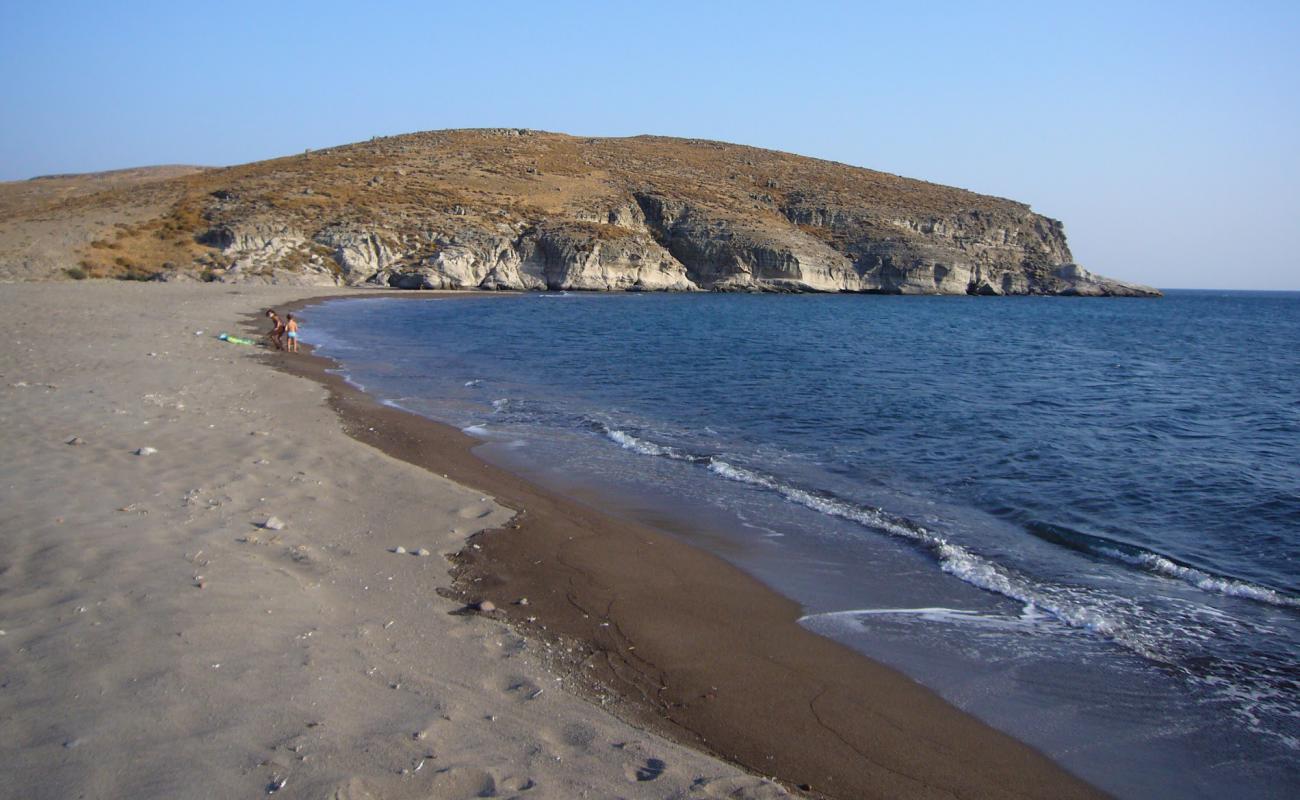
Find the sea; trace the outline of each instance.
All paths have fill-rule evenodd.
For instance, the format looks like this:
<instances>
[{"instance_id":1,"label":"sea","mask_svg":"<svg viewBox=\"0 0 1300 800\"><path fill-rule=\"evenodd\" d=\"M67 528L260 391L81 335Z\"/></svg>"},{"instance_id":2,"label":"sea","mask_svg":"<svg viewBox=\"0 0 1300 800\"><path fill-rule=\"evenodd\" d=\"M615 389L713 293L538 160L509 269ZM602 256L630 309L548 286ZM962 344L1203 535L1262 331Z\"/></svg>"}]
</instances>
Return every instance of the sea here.
<instances>
[{"instance_id":1,"label":"sea","mask_svg":"<svg viewBox=\"0 0 1300 800\"><path fill-rule=\"evenodd\" d=\"M652 524L731 561L804 606L802 625L899 669L953 703L1031 745L1094 785L1123 798L1300 797L1300 293L1169 291L1162 299L821 295L549 293L422 300L376 297L332 300L303 311L303 338L337 361L343 374L378 400L461 428L481 440L478 454L561 493Z\"/></svg>"}]
</instances>

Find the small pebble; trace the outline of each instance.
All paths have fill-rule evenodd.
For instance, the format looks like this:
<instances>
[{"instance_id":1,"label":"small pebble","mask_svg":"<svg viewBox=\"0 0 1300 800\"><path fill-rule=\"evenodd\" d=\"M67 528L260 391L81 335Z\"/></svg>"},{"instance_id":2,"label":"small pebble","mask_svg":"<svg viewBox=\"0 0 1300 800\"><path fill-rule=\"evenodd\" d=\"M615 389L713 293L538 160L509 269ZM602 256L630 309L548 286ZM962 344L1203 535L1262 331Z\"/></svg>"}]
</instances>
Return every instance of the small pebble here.
<instances>
[{"instance_id":1,"label":"small pebble","mask_svg":"<svg viewBox=\"0 0 1300 800\"><path fill-rule=\"evenodd\" d=\"M78 446L86 444L85 440L78 436L74 436L65 443L69 445Z\"/></svg>"},{"instance_id":2,"label":"small pebble","mask_svg":"<svg viewBox=\"0 0 1300 800\"><path fill-rule=\"evenodd\" d=\"M276 516L271 516L262 523L263 528L276 531L283 530L286 526L286 524Z\"/></svg>"},{"instance_id":3,"label":"small pebble","mask_svg":"<svg viewBox=\"0 0 1300 800\"><path fill-rule=\"evenodd\" d=\"M287 783L287 778L278 777L274 777L268 785L266 790L268 794L273 794L284 788Z\"/></svg>"},{"instance_id":4,"label":"small pebble","mask_svg":"<svg viewBox=\"0 0 1300 800\"><path fill-rule=\"evenodd\" d=\"M392 548L391 552L398 554L405 554L407 551L403 546L399 545Z\"/></svg>"},{"instance_id":5,"label":"small pebble","mask_svg":"<svg viewBox=\"0 0 1300 800\"><path fill-rule=\"evenodd\" d=\"M148 446L135 449L134 454L138 456L146 456L154 454L158 452L156 448Z\"/></svg>"},{"instance_id":6,"label":"small pebble","mask_svg":"<svg viewBox=\"0 0 1300 800\"><path fill-rule=\"evenodd\" d=\"M529 599L526 597L521 597L516 601L516 605L525 606L529 605Z\"/></svg>"},{"instance_id":7,"label":"small pebble","mask_svg":"<svg viewBox=\"0 0 1300 800\"><path fill-rule=\"evenodd\" d=\"M484 600L476 604L477 610L481 612L491 612L496 610L496 605L489 600Z\"/></svg>"},{"instance_id":8,"label":"small pebble","mask_svg":"<svg viewBox=\"0 0 1300 800\"><path fill-rule=\"evenodd\" d=\"M426 548L420 548L415 551L415 555L422 557L426 557L431 555L431 551Z\"/></svg>"}]
</instances>

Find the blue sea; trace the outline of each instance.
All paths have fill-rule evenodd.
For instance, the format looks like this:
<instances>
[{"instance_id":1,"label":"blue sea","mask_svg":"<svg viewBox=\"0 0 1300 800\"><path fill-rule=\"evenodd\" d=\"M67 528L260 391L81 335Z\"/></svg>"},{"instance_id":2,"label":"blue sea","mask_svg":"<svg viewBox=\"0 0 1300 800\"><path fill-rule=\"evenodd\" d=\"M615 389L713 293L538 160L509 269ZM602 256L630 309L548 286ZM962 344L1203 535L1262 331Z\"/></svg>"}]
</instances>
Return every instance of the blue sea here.
<instances>
[{"instance_id":1,"label":"blue sea","mask_svg":"<svg viewBox=\"0 0 1300 800\"><path fill-rule=\"evenodd\" d=\"M654 524L730 560L805 606L804 625L901 669L954 703L1038 748L1085 779L1122 797L1294 797L1300 795L1300 293L1184 292L1156 300L795 295L541 294L428 300L365 298L334 300L304 311L304 338L338 361L348 378L385 402L461 427L483 440L480 454L562 492Z\"/></svg>"}]
</instances>

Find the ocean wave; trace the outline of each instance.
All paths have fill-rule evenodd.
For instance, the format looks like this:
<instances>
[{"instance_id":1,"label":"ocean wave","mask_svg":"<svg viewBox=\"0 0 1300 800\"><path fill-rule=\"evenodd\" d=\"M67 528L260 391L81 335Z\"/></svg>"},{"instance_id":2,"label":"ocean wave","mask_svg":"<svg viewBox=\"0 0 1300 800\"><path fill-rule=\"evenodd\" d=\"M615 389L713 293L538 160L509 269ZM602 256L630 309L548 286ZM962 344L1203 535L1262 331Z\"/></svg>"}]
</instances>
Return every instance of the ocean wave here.
<instances>
[{"instance_id":1,"label":"ocean wave","mask_svg":"<svg viewBox=\"0 0 1300 800\"><path fill-rule=\"evenodd\" d=\"M1300 598L1293 597L1273 589L1243 581L1213 574L1203 570L1177 563L1171 559L1153 552L1141 550L1130 554L1113 548L1098 548L1099 553L1165 577L1180 580L1206 592L1241 598L1282 607L1300 608Z\"/></svg>"},{"instance_id":2,"label":"ocean wave","mask_svg":"<svg viewBox=\"0 0 1300 800\"><path fill-rule=\"evenodd\" d=\"M598 420L586 419L587 425L624 449L644 455L653 456L691 463L708 463L711 457L706 455L692 454L667 445L659 444L624 430L613 428Z\"/></svg>"},{"instance_id":3,"label":"ocean wave","mask_svg":"<svg viewBox=\"0 0 1300 800\"><path fill-rule=\"evenodd\" d=\"M1046 616L1029 606L1018 616L987 613L972 610L941 607L921 607L917 608L881 608L853 609L809 614L800 618L799 622L803 623L846 619L861 620L867 617L912 617L929 622L970 626L998 630L1034 632L1040 631Z\"/></svg>"},{"instance_id":4,"label":"ocean wave","mask_svg":"<svg viewBox=\"0 0 1300 800\"><path fill-rule=\"evenodd\" d=\"M1178 580L1207 593L1229 596L1281 607L1300 608L1300 599L1269 587L1217 574L1179 562L1169 557L1133 544L1079 531L1062 525L1032 520L1025 526L1030 533L1048 542L1145 571L1166 578Z\"/></svg>"},{"instance_id":5,"label":"ocean wave","mask_svg":"<svg viewBox=\"0 0 1300 800\"><path fill-rule=\"evenodd\" d=\"M1159 619L1139 601L1096 587L1077 586L1038 579L952 541L921 524L878 508L855 503L825 491L800 487L768 473L729 461L716 454L691 453L588 418L586 424L619 446L634 453L700 465L719 477L766 491L821 514L838 518L907 541L933 557L942 571L974 587L1020 603L1020 617L992 614L980 615L956 609L915 609L915 616L928 621L1030 631L1049 623L1061 631L1076 631L1098 636L1135 655L1201 684L1234 704L1234 709L1263 734L1277 735L1260 717L1295 714L1287 681L1280 685L1259 675L1241 675L1232 664L1218 662L1208 667L1203 660L1189 659L1188 648L1197 638L1215 635L1196 618L1213 609L1196 604L1194 613L1179 616L1180 622ZM1197 588L1290 606L1294 599L1257 586L1214 576L1144 551L1133 553L1110 547L1113 552L1101 554L1191 583ZM1083 534L1071 538L1059 529L1050 533L1040 529L1034 533L1069 548L1098 556L1103 539ZM808 622L859 617L876 613L909 613L905 610L863 609L808 616Z\"/></svg>"},{"instance_id":6,"label":"ocean wave","mask_svg":"<svg viewBox=\"0 0 1300 800\"><path fill-rule=\"evenodd\" d=\"M1052 587L1033 580L1008 567L981 556L920 525L877 508L855 504L824 492L797 487L768 474L734 464L713 455L693 454L637 436L633 433L591 420L592 427L623 448L639 454L704 465L711 472L728 480L769 490L789 501L826 515L842 519L907 540L932 554L943 571L975 587L1013 599L1030 609L1040 609L1069 626L1088 630L1109 638L1123 640L1134 650L1156 660L1167 660L1153 646L1137 637L1126 637L1126 626L1108 616L1084 590L1067 587ZM1116 604L1124 602L1119 598L1113 598Z\"/></svg>"},{"instance_id":7,"label":"ocean wave","mask_svg":"<svg viewBox=\"0 0 1300 800\"><path fill-rule=\"evenodd\" d=\"M1096 598L1090 598L1085 591L1071 587L1053 586L1035 581L1004 565L994 562L919 525L879 509L850 503L830 495L793 486L768 475L714 458L708 468L714 473L731 480L770 489L790 501L827 515L843 519L908 540L921 546L935 557L943 571L975 587L1013 599L1029 608L1040 609L1069 626L1084 629L1121 642L1145 656L1160 661L1168 660L1152 644L1129 634L1125 625L1108 615ZM1119 598L1113 598L1112 603L1124 602Z\"/></svg>"}]
</instances>

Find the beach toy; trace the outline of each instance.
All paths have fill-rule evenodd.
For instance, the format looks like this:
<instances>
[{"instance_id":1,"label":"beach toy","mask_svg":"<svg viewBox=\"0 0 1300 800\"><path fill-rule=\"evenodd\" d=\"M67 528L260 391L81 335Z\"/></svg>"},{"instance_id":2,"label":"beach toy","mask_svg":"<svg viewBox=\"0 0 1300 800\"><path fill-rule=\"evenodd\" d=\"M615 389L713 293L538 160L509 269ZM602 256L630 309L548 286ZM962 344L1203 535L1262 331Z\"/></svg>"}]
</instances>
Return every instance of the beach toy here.
<instances>
[{"instance_id":1,"label":"beach toy","mask_svg":"<svg viewBox=\"0 0 1300 800\"><path fill-rule=\"evenodd\" d=\"M252 340L230 335L223 332L217 338L223 341L236 344L245 345L252 345L256 343Z\"/></svg>"}]
</instances>

